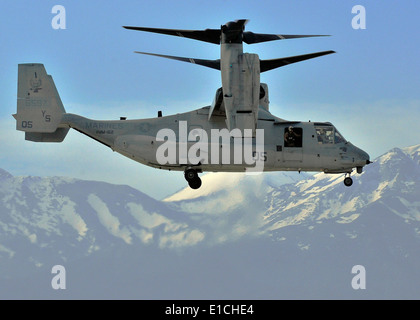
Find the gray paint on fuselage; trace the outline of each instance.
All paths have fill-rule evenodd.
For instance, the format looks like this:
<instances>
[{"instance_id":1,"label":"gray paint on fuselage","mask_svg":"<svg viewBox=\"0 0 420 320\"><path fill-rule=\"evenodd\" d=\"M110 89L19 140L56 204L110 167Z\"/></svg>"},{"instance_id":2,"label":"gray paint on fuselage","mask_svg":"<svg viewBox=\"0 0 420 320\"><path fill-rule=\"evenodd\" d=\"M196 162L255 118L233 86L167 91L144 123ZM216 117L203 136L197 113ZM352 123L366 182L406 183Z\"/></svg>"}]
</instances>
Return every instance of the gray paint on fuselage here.
<instances>
[{"instance_id":1,"label":"gray paint on fuselage","mask_svg":"<svg viewBox=\"0 0 420 320\"><path fill-rule=\"evenodd\" d=\"M179 121L186 121L189 127L199 127L206 131L210 142L211 129L227 129L224 116L214 116L208 121L209 106L189 112L156 118L133 120L98 121L71 114L63 114L62 126L69 126L108 146L113 150L138 162L154 167L163 169L184 171L188 164L180 164L160 165L156 159L156 148L164 142L156 142L157 132L163 128L172 129L179 139ZM322 145L318 144L313 122L296 122L292 125L296 128L302 128L302 148L289 148L284 145L284 131L291 123L274 116L264 109L260 107L259 114L258 129L264 129L264 149L267 159L264 163L264 171L291 170L337 172L351 172L352 168L365 165L354 161L364 153L359 149L347 142L329 145ZM251 167L255 165L233 164L233 157L231 157L231 164L202 164L195 168L204 171L245 171L245 167ZM288 160L288 153L293 151L301 154L300 159ZM231 154L234 147L231 142ZM209 149L209 163L211 158ZM195 143L191 142L189 146Z\"/></svg>"}]
</instances>

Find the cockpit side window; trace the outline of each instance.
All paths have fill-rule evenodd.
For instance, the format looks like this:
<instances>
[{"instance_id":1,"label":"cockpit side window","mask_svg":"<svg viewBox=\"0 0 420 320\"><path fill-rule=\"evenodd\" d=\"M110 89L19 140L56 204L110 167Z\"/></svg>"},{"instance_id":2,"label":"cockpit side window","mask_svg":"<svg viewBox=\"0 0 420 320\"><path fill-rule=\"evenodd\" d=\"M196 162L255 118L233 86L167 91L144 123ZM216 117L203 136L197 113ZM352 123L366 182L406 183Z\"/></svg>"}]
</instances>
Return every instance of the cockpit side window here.
<instances>
[{"instance_id":1,"label":"cockpit side window","mask_svg":"<svg viewBox=\"0 0 420 320\"><path fill-rule=\"evenodd\" d=\"M284 135L284 146L287 147L302 147L302 136L303 132L302 128L295 127L291 126L285 128Z\"/></svg>"},{"instance_id":2,"label":"cockpit side window","mask_svg":"<svg viewBox=\"0 0 420 320\"><path fill-rule=\"evenodd\" d=\"M345 140L339 132L331 125L316 125L315 128L316 133L318 142L320 144L335 144L343 142L345 142Z\"/></svg>"},{"instance_id":3,"label":"cockpit side window","mask_svg":"<svg viewBox=\"0 0 420 320\"><path fill-rule=\"evenodd\" d=\"M332 126L318 126L314 129L316 130L317 138L319 144L333 144L334 142L334 131Z\"/></svg>"}]
</instances>

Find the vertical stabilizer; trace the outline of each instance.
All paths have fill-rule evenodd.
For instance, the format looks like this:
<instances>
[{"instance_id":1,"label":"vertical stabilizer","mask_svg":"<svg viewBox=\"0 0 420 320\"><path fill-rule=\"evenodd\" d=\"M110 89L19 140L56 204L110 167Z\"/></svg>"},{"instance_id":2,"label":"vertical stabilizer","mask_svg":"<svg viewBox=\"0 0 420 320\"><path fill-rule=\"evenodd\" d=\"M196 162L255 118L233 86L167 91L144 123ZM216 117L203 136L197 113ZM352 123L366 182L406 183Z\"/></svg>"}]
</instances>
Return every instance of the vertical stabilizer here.
<instances>
[{"instance_id":1,"label":"vertical stabilizer","mask_svg":"<svg viewBox=\"0 0 420 320\"><path fill-rule=\"evenodd\" d=\"M33 63L29 64L19 64L18 69L17 114L14 116L17 122L16 129L27 132L52 133L56 131L60 123L65 110L59 96L53 80L51 76L47 74L43 64L38 64Z\"/></svg>"},{"instance_id":2,"label":"vertical stabilizer","mask_svg":"<svg viewBox=\"0 0 420 320\"><path fill-rule=\"evenodd\" d=\"M16 129L25 132L25 139L37 142L59 142L63 141L69 129L65 127L59 127L61 122L62 117L65 112L63 105L51 76L47 74L43 64L29 63L31 64L19 64L18 71L17 113L13 115L16 120Z\"/></svg>"}]
</instances>

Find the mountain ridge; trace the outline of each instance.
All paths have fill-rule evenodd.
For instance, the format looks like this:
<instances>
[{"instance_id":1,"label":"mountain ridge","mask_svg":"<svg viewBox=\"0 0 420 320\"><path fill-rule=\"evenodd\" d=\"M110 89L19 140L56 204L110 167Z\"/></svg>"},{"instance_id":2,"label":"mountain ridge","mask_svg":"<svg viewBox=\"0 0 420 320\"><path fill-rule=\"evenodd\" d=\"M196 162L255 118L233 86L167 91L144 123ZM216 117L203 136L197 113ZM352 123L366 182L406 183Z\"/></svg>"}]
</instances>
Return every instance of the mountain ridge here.
<instances>
[{"instance_id":1,"label":"mountain ridge","mask_svg":"<svg viewBox=\"0 0 420 320\"><path fill-rule=\"evenodd\" d=\"M49 285L51 266L61 264L78 272L72 276L74 289L66 292L67 297L116 297L117 292L122 298L178 298L180 285L184 290L183 298L229 298L281 297L310 298L399 298L420 298L415 286L420 284L418 249L420 241L420 145L404 148L395 148L375 159L362 174L354 176L354 186L344 187L342 175L277 173L252 176L238 175L227 184L223 175L204 175L203 180L216 182L197 196L183 190L160 202L129 186L61 177L15 177L0 168L0 284L11 290L0 293L2 297L25 297L24 282L33 287L43 286L37 297L57 297ZM354 264L363 264L369 270L372 292L357 294L344 279ZM127 291L132 276L141 288L146 283L151 290L149 294L134 287ZM388 279L393 271L403 272L406 278ZM200 292L199 279L210 289L206 294ZM111 280L115 287L104 290L104 284ZM181 286L180 278L187 279L188 286ZM281 277L275 270L288 274L288 279ZM92 274L92 279L87 279L82 270ZM332 289L337 281L345 281ZM165 282L174 285L169 290ZM253 289L247 287L246 283L252 283Z\"/></svg>"}]
</instances>

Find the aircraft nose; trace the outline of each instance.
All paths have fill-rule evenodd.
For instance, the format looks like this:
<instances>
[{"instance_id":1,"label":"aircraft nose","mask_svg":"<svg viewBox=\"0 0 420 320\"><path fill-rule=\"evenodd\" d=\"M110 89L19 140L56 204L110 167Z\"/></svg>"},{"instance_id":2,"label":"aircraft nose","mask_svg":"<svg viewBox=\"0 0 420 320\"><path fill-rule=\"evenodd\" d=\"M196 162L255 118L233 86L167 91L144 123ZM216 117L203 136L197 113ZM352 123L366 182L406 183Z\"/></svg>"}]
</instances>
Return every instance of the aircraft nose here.
<instances>
[{"instance_id":1,"label":"aircraft nose","mask_svg":"<svg viewBox=\"0 0 420 320\"><path fill-rule=\"evenodd\" d=\"M366 162L366 164L370 164L371 163L369 154L366 152L362 150L360 150L361 152L361 159L365 160Z\"/></svg>"},{"instance_id":2,"label":"aircraft nose","mask_svg":"<svg viewBox=\"0 0 420 320\"><path fill-rule=\"evenodd\" d=\"M369 154L361 149L354 146L354 151L359 159L362 164L363 162L363 165L371 163Z\"/></svg>"},{"instance_id":3,"label":"aircraft nose","mask_svg":"<svg viewBox=\"0 0 420 320\"><path fill-rule=\"evenodd\" d=\"M354 160L352 161L358 166L363 167L363 166L371 163L369 154L361 149L355 146L349 142L348 144L349 148L349 152L352 156Z\"/></svg>"}]
</instances>

